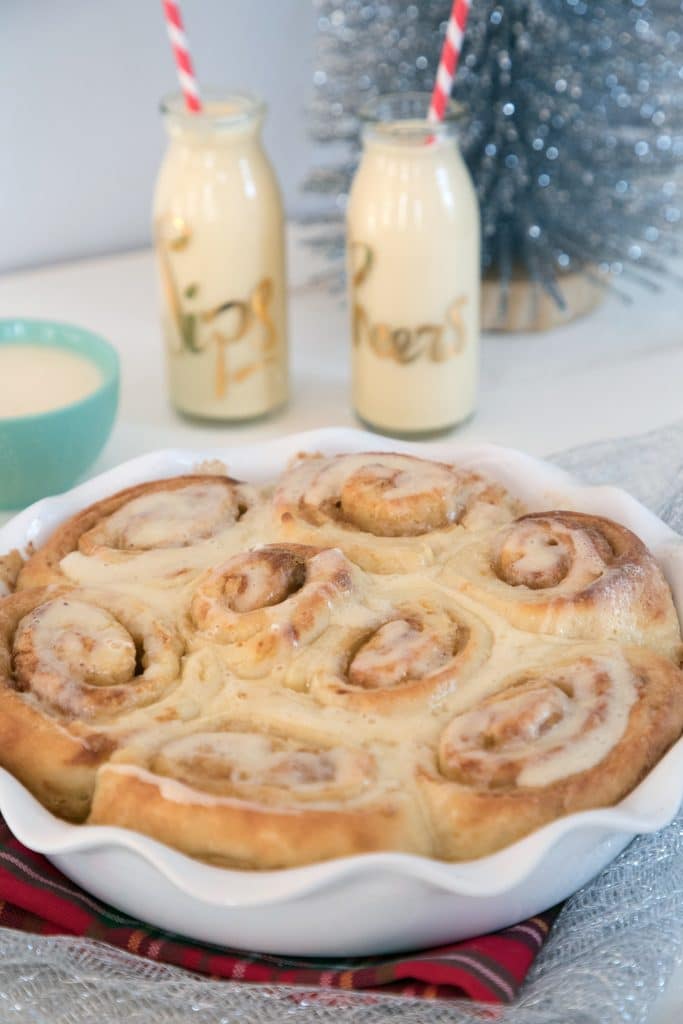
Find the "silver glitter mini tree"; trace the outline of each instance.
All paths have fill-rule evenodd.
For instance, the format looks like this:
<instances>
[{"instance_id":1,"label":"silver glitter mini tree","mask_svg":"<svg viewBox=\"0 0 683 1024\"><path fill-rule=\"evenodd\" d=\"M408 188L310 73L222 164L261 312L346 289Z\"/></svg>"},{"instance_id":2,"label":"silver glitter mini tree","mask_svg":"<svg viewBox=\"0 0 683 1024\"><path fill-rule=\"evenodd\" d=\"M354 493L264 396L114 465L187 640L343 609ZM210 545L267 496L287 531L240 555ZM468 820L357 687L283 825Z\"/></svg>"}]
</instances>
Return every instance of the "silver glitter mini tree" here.
<instances>
[{"instance_id":1,"label":"silver glitter mini tree","mask_svg":"<svg viewBox=\"0 0 683 1024\"><path fill-rule=\"evenodd\" d=\"M683 0L507 0L503 3L473 0L453 96L467 107L460 143L477 189L482 211L483 269L500 277L503 300L513 274L524 273L562 303L561 276L574 269L604 279L630 278L654 286L679 250L683 203ZM318 19L317 56L310 121L312 137L321 144L319 161L306 182L306 191L327 197L314 218L324 223L312 240L333 261L343 254L343 213L360 150L358 111L365 101L381 93L405 90L431 90L450 9L450 0L427 0L410 4L396 0L313 0Z\"/></svg>"}]
</instances>

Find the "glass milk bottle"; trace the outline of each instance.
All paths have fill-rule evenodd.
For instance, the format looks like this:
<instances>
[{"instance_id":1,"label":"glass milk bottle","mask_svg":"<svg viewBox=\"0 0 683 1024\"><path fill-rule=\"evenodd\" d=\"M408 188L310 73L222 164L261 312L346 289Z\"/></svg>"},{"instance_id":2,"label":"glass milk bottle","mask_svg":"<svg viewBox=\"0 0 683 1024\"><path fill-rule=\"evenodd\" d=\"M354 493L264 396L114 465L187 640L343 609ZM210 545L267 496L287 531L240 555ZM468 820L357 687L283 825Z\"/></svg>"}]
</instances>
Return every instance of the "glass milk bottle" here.
<instances>
[{"instance_id":1,"label":"glass milk bottle","mask_svg":"<svg viewBox=\"0 0 683 1024\"><path fill-rule=\"evenodd\" d=\"M172 401L180 412L217 420L240 420L261 416L282 405L287 397L287 339L283 213L279 187L259 137L265 109L255 98L239 95L206 97L201 113L187 113L180 96L163 101L162 108L170 143L159 173L154 200L154 235L162 298L162 324L166 342L168 374Z\"/></svg>"},{"instance_id":2,"label":"glass milk bottle","mask_svg":"<svg viewBox=\"0 0 683 1024\"><path fill-rule=\"evenodd\" d=\"M353 405L366 425L387 433L408 436L437 433L464 421L474 410L478 374L480 247L479 210L473 186L454 137L453 124L458 109L452 105L443 124L431 125L426 119L430 96L407 93L383 97L364 109L364 152L351 189L347 213L347 246L352 336Z\"/></svg>"}]
</instances>

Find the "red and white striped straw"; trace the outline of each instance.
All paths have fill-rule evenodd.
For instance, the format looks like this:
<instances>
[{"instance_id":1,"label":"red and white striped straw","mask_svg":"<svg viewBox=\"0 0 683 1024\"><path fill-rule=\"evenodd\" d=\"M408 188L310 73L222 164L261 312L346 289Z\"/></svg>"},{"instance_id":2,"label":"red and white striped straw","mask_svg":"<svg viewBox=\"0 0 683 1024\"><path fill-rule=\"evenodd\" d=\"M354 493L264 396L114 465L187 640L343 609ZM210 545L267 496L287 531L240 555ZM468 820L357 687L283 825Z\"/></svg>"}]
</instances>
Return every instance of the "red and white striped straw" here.
<instances>
[{"instance_id":1,"label":"red and white striped straw","mask_svg":"<svg viewBox=\"0 0 683 1024\"><path fill-rule=\"evenodd\" d=\"M192 112L198 112L202 110L200 95L186 36L183 25L178 0L162 0L169 35L174 55L180 86L183 93L187 109Z\"/></svg>"},{"instance_id":2,"label":"red and white striped straw","mask_svg":"<svg viewBox=\"0 0 683 1024\"><path fill-rule=\"evenodd\" d=\"M439 122L443 120L448 102L450 97L463 41L471 0L453 0L452 9L442 50L428 116L429 122Z\"/></svg>"}]
</instances>

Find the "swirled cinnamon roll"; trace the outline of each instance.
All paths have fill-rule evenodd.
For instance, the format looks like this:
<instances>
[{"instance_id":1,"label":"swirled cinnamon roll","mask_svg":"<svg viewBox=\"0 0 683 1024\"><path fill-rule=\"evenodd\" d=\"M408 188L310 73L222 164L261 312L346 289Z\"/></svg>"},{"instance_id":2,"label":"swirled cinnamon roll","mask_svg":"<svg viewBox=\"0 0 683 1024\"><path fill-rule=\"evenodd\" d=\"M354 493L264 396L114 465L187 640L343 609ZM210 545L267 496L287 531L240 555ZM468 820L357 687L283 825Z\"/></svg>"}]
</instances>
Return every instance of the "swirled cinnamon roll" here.
<instances>
[{"instance_id":1,"label":"swirled cinnamon roll","mask_svg":"<svg viewBox=\"0 0 683 1024\"><path fill-rule=\"evenodd\" d=\"M18 776L47 806L68 818L81 818L86 812L97 763L116 745L110 726L119 716L159 700L172 690L179 680L181 646L177 635L138 602L109 595L45 589L21 591L0 600L0 764Z\"/></svg>"},{"instance_id":2,"label":"swirled cinnamon roll","mask_svg":"<svg viewBox=\"0 0 683 1024\"><path fill-rule=\"evenodd\" d=\"M681 645L680 627L668 585L652 554L630 530L606 518L574 512L556 511L527 515L459 550L444 572L443 579L507 619L516 629L586 639L619 639L623 642L648 646L676 659Z\"/></svg>"},{"instance_id":3,"label":"swirled cinnamon roll","mask_svg":"<svg viewBox=\"0 0 683 1024\"><path fill-rule=\"evenodd\" d=\"M427 851L430 844L415 804L405 796L397 779L381 777L381 750L355 747L345 740L334 743L316 742L286 734L267 733L241 722L230 722L183 734L146 753L125 756L100 768L89 822L116 825L147 833L193 856L221 864L259 868L286 867L334 857L382 849Z\"/></svg>"},{"instance_id":4,"label":"swirled cinnamon roll","mask_svg":"<svg viewBox=\"0 0 683 1024\"><path fill-rule=\"evenodd\" d=\"M466 611L442 593L414 586L398 601L394 590L392 603L367 626L344 631L340 628L328 649L327 657L319 659L323 666L312 674L310 693L325 704L336 704L361 711L375 711L388 714L410 710L435 711L456 691L461 691L486 662L492 649L493 638L490 631L478 617Z\"/></svg>"},{"instance_id":5,"label":"swirled cinnamon roll","mask_svg":"<svg viewBox=\"0 0 683 1024\"><path fill-rule=\"evenodd\" d=\"M19 575L18 586L22 589L56 583L74 582L87 585L125 580L146 581L151 577L160 582L182 582L197 568L201 569L215 560L217 547L224 554L243 545L245 533L238 528L258 499L256 489L223 476L209 475L188 475L136 485L88 507L63 523L40 549L29 559Z\"/></svg>"},{"instance_id":6,"label":"swirled cinnamon roll","mask_svg":"<svg viewBox=\"0 0 683 1024\"><path fill-rule=\"evenodd\" d=\"M512 519L522 510L503 487L472 471L401 454L368 453L321 457L306 457L283 474L275 491L274 504L277 530L288 540L339 548L364 569L381 573L410 571L428 565L460 535Z\"/></svg>"},{"instance_id":7,"label":"swirled cinnamon roll","mask_svg":"<svg viewBox=\"0 0 683 1024\"><path fill-rule=\"evenodd\" d=\"M442 735L434 765L421 769L421 783L439 839L439 855L447 859L463 860L493 852L559 816L586 809L614 804L629 792L683 731L683 674L674 664L651 650L633 647L625 649L604 645L513 677L498 693L452 719Z\"/></svg>"},{"instance_id":8,"label":"swirled cinnamon roll","mask_svg":"<svg viewBox=\"0 0 683 1024\"><path fill-rule=\"evenodd\" d=\"M328 627L333 616L352 597L361 574L339 550L292 544L270 544L235 556L203 576L198 582L192 598L189 614L190 629L189 642L195 647L210 643L222 644L229 662L241 676L250 677L279 674L286 668L293 653L316 640Z\"/></svg>"}]
</instances>

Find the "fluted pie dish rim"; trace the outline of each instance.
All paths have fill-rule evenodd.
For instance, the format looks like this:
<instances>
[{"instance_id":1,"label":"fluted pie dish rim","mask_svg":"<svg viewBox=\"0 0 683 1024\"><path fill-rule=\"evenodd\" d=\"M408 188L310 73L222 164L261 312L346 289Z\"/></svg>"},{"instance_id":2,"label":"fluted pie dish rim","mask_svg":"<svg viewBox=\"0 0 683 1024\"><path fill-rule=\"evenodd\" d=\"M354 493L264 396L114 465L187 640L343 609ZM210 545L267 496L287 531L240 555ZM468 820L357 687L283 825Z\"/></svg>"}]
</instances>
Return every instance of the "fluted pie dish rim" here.
<instances>
[{"instance_id":1,"label":"fluted pie dish rim","mask_svg":"<svg viewBox=\"0 0 683 1024\"><path fill-rule=\"evenodd\" d=\"M239 870L202 863L144 835L108 825L71 825L51 815L13 776L0 768L0 809L15 835L30 848L52 857L64 871L88 887L88 877L95 877L98 858L123 869L130 853L150 867L166 895L176 892L196 902L199 916L203 907L271 907L280 914L290 901L318 896L328 890L345 890L351 900L356 887L375 876L389 877L415 899L428 889L496 903L498 927L514 920L517 905L524 914L527 905L506 897L534 883L537 893L537 911L545 907L544 892L557 895L557 878L550 886L548 876L579 837L595 848L597 870L618 853L632 835L659 830L674 817L683 796L683 739L678 740L629 795L614 806L570 814L555 820L501 850L472 861L447 862L409 853L364 853L297 867L272 870ZM210 449L168 449L137 457L61 495L39 501L0 528L0 552L37 543L69 514L120 489L158 477L182 474L206 460L221 459L233 476L255 482L273 476L297 452L399 451L478 468L502 483L534 509L567 508L607 515L633 530L652 551L671 585L680 620L683 609L683 540L626 492L612 487L589 487L577 483L569 474L537 458L501 446L453 440L420 444L396 441L348 428L327 428L263 442ZM579 866L565 865L563 895L567 895L585 881ZM201 934L178 921L176 929L216 942L215 930ZM375 943L354 946L359 952L389 948ZM290 952L305 951L297 942L284 944ZM96 893L116 903L112 889ZM393 948L411 945L412 937L404 932L404 940ZM272 950L286 951L281 940ZM222 941L238 941L228 933Z\"/></svg>"}]
</instances>

